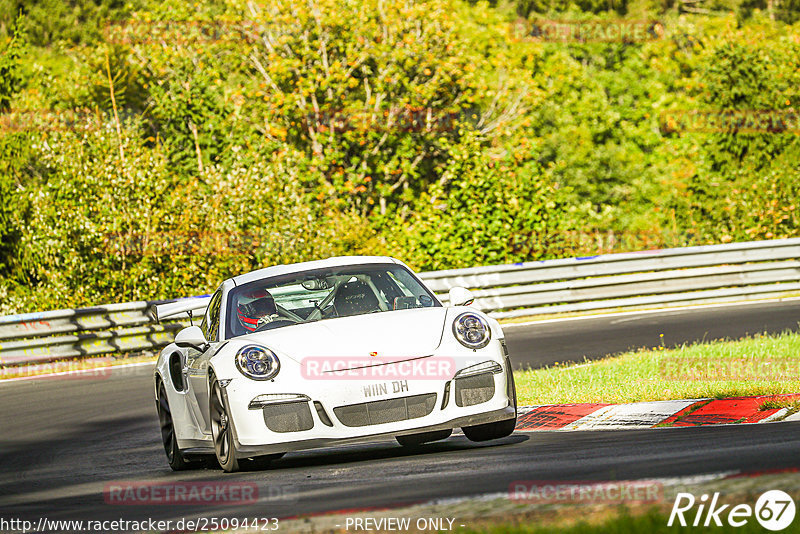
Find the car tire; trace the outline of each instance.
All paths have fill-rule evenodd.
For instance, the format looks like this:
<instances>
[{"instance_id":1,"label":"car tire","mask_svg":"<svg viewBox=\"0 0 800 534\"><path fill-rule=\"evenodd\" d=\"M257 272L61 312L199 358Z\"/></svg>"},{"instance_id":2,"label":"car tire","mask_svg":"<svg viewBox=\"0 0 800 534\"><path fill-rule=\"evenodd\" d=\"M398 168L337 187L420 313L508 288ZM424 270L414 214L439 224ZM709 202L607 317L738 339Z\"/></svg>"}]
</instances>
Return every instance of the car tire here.
<instances>
[{"instance_id":1,"label":"car tire","mask_svg":"<svg viewBox=\"0 0 800 534\"><path fill-rule=\"evenodd\" d=\"M210 417L212 433L212 437L217 461L222 469L226 472L235 472L239 470L239 462L236 455L236 449L232 426L230 422L229 412L222 394L222 389L218 381L212 376L210 383L211 394L210 397Z\"/></svg>"},{"instance_id":2,"label":"car tire","mask_svg":"<svg viewBox=\"0 0 800 534\"><path fill-rule=\"evenodd\" d=\"M446 430L434 431L415 434L410 435L396 436L397 441L401 446L408 447L417 446L426 443L446 439L452 434L452 429L448 429Z\"/></svg>"},{"instance_id":3,"label":"car tire","mask_svg":"<svg viewBox=\"0 0 800 534\"><path fill-rule=\"evenodd\" d=\"M502 438L508 436L513 433L516 425L516 416L514 418L497 422L489 423L466 427L462 427L462 431L469 440L477 442L487 441Z\"/></svg>"},{"instance_id":4,"label":"car tire","mask_svg":"<svg viewBox=\"0 0 800 534\"><path fill-rule=\"evenodd\" d=\"M517 404L517 400L515 384L512 377L511 387L512 391L514 413L514 417L510 419L497 422L483 424L466 427L461 428L467 438L476 442L486 441L503 438L512 434L516 426L517 414L516 416Z\"/></svg>"},{"instance_id":5,"label":"car tire","mask_svg":"<svg viewBox=\"0 0 800 534\"><path fill-rule=\"evenodd\" d=\"M163 381L157 380L157 396L156 405L161 429L162 443L170 466L172 470L177 471L185 470L193 467L193 463L188 460L179 449L175 432L174 423L165 388Z\"/></svg>"}]
</instances>

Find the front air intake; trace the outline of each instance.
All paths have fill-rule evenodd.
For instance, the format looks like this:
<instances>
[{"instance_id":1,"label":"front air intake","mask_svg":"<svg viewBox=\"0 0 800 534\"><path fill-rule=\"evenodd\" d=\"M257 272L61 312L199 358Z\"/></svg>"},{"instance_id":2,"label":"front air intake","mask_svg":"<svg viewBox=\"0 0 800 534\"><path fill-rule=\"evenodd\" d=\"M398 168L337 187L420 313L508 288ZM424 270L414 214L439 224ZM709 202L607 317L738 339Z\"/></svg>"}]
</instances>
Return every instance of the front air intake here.
<instances>
[{"instance_id":1,"label":"front air intake","mask_svg":"<svg viewBox=\"0 0 800 534\"><path fill-rule=\"evenodd\" d=\"M310 430L314 425L312 415L307 402L293 402L268 405L263 407L263 415L267 428L273 432L280 433L296 432Z\"/></svg>"},{"instance_id":2,"label":"front air intake","mask_svg":"<svg viewBox=\"0 0 800 534\"><path fill-rule=\"evenodd\" d=\"M429 415L435 406L436 394L431 393L406 397L342 406L334 408L334 413L342 424L349 427L359 427L419 418Z\"/></svg>"},{"instance_id":3,"label":"front air intake","mask_svg":"<svg viewBox=\"0 0 800 534\"><path fill-rule=\"evenodd\" d=\"M493 373L483 373L481 374L454 379L454 394L456 405L460 407L470 406L489 401L495 395L495 383Z\"/></svg>"}]
</instances>

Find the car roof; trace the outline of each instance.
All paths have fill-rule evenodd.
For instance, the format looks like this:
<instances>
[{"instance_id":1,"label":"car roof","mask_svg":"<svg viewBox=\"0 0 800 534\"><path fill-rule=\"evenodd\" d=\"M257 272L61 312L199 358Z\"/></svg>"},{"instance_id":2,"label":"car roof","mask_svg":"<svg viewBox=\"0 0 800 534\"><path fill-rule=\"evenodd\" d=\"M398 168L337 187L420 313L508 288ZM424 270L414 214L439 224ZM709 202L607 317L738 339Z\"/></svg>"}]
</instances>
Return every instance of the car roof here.
<instances>
[{"instance_id":1,"label":"car roof","mask_svg":"<svg viewBox=\"0 0 800 534\"><path fill-rule=\"evenodd\" d=\"M325 259L291 264L273 266L242 274L229 279L236 286L260 279L322 268L338 267L352 265L391 263L403 265L403 263L393 258L386 256L340 256Z\"/></svg>"}]
</instances>

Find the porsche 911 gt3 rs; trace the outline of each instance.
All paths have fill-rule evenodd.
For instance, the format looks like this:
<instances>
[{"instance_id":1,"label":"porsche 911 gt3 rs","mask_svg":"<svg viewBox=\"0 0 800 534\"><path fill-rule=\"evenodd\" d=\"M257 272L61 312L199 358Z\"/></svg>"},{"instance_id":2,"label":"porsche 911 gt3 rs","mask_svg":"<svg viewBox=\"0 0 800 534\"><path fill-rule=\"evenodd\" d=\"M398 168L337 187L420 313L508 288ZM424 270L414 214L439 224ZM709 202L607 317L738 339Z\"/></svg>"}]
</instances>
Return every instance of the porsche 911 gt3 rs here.
<instances>
[{"instance_id":1,"label":"porsche 911 gt3 rs","mask_svg":"<svg viewBox=\"0 0 800 534\"><path fill-rule=\"evenodd\" d=\"M155 372L155 397L163 443L170 466L176 470L188 468L196 458L213 454L224 471L237 471L242 463L268 461L291 451L393 437L405 447L447 438L455 428L461 428L468 439L480 441L502 438L512 433L516 422L516 397L511 366L500 324L471 306L471 292L462 288L451 288L447 308L403 262L387 257L340 257L317 261L270 267L225 280L210 297L187 299L155 307L158 320L184 315L203 317L200 325L183 328L159 355Z\"/></svg>"}]
</instances>

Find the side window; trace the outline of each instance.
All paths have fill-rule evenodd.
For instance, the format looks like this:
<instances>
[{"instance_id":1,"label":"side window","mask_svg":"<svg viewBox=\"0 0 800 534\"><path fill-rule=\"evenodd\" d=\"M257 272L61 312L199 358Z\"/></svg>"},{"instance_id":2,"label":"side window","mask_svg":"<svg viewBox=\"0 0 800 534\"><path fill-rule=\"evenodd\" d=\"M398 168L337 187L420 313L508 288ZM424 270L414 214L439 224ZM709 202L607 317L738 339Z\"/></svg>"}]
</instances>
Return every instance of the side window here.
<instances>
[{"instance_id":1,"label":"side window","mask_svg":"<svg viewBox=\"0 0 800 534\"><path fill-rule=\"evenodd\" d=\"M218 341L219 339L220 316L222 292L220 288L215 294L209 306L211 311L210 318L210 337L206 338L212 341Z\"/></svg>"},{"instance_id":2,"label":"side window","mask_svg":"<svg viewBox=\"0 0 800 534\"><path fill-rule=\"evenodd\" d=\"M406 301L402 306L419 307L431 307L435 303L428 293L410 274L407 270L398 268L388 271L389 278L394 282L392 285L396 286L403 295L400 299ZM397 309L398 302L395 298L395 309Z\"/></svg>"},{"instance_id":3,"label":"side window","mask_svg":"<svg viewBox=\"0 0 800 534\"><path fill-rule=\"evenodd\" d=\"M202 322L201 327L205 336L208 341L218 341L221 302L222 294L222 288L219 288L212 296Z\"/></svg>"}]
</instances>

